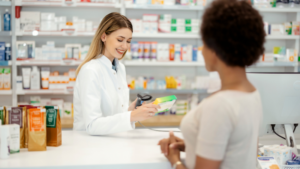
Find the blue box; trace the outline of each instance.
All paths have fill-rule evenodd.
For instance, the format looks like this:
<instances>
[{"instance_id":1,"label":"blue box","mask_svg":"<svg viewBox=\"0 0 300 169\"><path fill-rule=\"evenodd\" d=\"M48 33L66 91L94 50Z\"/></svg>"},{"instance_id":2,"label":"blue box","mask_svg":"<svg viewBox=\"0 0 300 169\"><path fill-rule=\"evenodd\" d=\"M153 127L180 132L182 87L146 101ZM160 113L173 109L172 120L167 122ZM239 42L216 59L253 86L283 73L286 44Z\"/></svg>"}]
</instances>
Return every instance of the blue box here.
<instances>
[{"instance_id":1,"label":"blue box","mask_svg":"<svg viewBox=\"0 0 300 169\"><path fill-rule=\"evenodd\" d=\"M5 42L0 42L0 61L5 61Z\"/></svg>"},{"instance_id":2,"label":"blue box","mask_svg":"<svg viewBox=\"0 0 300 169\"><path fill-rule=\"evenodd\" d=\"M193 62L197 62L197 56L198 50L197 46L193 46L192 60Z\"/></svg>"}]
</instances>

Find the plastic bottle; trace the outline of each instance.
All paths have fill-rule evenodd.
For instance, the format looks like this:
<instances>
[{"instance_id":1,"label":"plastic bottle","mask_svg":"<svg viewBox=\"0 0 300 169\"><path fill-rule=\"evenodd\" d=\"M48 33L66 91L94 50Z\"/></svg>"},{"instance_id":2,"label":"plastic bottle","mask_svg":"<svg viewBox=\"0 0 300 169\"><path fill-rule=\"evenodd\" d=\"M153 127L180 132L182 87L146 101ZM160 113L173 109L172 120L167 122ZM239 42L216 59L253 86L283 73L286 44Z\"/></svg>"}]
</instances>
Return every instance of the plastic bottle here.
<instances>
[{"instance_id":1,"label":"plastic bottle","mask_svg":"<svg viewBox=\"0 0 300 169\"><path fill-rule=\"evenodd\" d=\"M31 77L31 81L30 86L31 84L31 89L36 90L40 89L40 73L37 67L38 66L33 66L32 68Z\"/></svg>"},{"instance_id":2,"label":"plastic bottle","mask_svg":"<svg viewBox=\"0 0 300 169\"><path fill-rule=\"evenodd\" d=\"M5 48L5 60L7 61L11 60L11 47L10 43L6 43Z\"/></svg>"},{"instance_id":3,"label":"plastic bottle","mask_svg":"<svg viewBox=\"0 0 300 169\"><path fill-rule=\"evenodd\" d=\"M6 9L4 14L3 17L4 27L4 31L11 31L11 16L8 9Z\"/></svg>"}]
</instances>

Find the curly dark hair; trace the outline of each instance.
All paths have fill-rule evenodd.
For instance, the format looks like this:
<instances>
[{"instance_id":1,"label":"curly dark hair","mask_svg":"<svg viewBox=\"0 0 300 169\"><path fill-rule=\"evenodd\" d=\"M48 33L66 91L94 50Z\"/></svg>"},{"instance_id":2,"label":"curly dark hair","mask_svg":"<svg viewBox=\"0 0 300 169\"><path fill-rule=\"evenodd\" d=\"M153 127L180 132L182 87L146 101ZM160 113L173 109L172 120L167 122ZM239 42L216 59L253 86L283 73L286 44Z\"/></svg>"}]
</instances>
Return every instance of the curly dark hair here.
<instances>
[{"instance_id":1,"label":"curly dark hair","mask_svg":"<svg viewBox=\"0 0 300 169\"><path fill-rule=\"evenodd\" d=\"M201 31L201 36L204 43L207 47L214 51L221 60L230 66L237 66L242 67L249 66L256 62L260 56L264 53L264 46L265 38L264 23L262 17L257 10L254 9L249 3L245 1L231 0L214 0L211 4L205 11L202 20Z\"/></svg>"}]
</instances>

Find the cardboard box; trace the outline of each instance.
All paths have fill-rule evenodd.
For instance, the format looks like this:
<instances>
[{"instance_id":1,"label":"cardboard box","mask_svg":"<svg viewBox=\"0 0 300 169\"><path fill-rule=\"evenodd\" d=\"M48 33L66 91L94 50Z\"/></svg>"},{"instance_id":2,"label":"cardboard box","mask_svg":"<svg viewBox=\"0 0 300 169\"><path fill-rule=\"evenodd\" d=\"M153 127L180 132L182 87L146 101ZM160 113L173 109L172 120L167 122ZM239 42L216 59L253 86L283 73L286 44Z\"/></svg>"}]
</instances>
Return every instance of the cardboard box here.
<instances>
[{"instance_id":1,"label":"cardboard box","mask_svg":"<svg viewBox=\"0 0 300 169\"><path fill-rule=\"evenodd\" d=\"M21 30L27 31L38 30L40 29L40 12L35 12L21 11L21 17L20 21L21 25Z\"/></svg>"}]
</instances>

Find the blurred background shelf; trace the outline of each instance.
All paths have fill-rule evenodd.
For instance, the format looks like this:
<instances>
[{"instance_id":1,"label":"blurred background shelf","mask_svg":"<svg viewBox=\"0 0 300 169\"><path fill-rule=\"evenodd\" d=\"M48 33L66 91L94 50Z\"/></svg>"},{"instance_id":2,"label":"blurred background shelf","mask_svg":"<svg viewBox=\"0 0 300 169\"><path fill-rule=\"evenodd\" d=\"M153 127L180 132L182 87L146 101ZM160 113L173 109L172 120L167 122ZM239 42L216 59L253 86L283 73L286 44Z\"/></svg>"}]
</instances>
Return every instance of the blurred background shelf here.
<instances>
[{"instance_id":1,"label":"blurred background shelf","mask_svg":"<svg viewBox=\"0 0 300 169\"><path fill-rule=\"evenodd\" d=\"M73 92L69 92L66 90L52 89L54 90L24 90L16 91L16 94L19 95L73 95Z\"/></svg>"},{"instance_id":2,"label":"blurred background shelf","mask_svg":"<svg viewBox=\"0 0 300 169\"><path fill-rule=\"evenodd\" d=\"M11 6L11 1L0 1L0 6Z\"/></svg>"},{"instance_id":3,"label":"blurred background shelf","mask_svg":"<svg viewBox=\"0 0 300 169\"><path fill-rule=\"evenodd\" d=\"M182 5L146 5L140 4L142 5L136 4L127 4L124 6L128 9L139 9L156 10L196 10L196 11L200 10L204 10L204 7L200 6L190 6L186 5L188 6Z\"/></svg>"},{"instance_id":4,"label":"blurred background shelf","mask_svg":"<svg viewBox=\"0 0 300 169\"><path fill-rule=\"evenodd\" d=\"M258 11L263 12L287 12L285 13L299 12L300 10L300 8L298 7L285 7L281 8L279 7L273 8L269 7L271 8L256 8Z\"/></svg>"},{"instance_id":5,"label":"blurred background shelf","mask_svg":"<svg viewBox=\"0 0 300 169\"><path fill-rule=\"evenodd\" d=\"M21 6L38 7L93 7L102 8L100 7L107 8L120 8L121 6L120 4L112 3L96 3L80 2L76 2L71 4L67 4L63 2L54 2L56 1L50 2L37 1L29 2L25 2L23 1L21 5Z\"/></svg>"},{"instance_id":6,"label":"blurred background shelf","mask_svg":"<svg viewBox=\"0 0 300 169\"><path fill-rule=\"evenodd\" d=\"M298 35L269 35L268 34L267 39L271 39L286 40L299 40L300 38L300 36Z\"/></svg>"},{"instance_id":7,"label":"blurred background shelf","mask_svg":"<svg viewBox=\"0 0 300 169\"><path fill-rule=\"evenodd\" d=\"M3 36L11 36L12 32L11 34L11 31L0 31L0 37Z\"/></svg>"},{"instance_id":8,"label":"blurred background shelf","mask_svg":"<svg viewBox=\"0 0 300 169\"><path fill-rule=\"evenodd\" d=\"M173 62L175 61L171 62L147 62L131 61L124 61L124 65L127 66L205 66L204 63L198 62Z\"/></svg>"},{"instance_id":9,"label":"blurred background shelf","mask_svg":"<svg viewBox=\"0 0 300 169\"><path fill-rule=\"evenodd\" d=\"M0 90L0 95L11 95L12 94L12 90Z\"/></svg>"},{"instance_id":10,"label":"blurred background shelf","mask_svg":"<svg viewBox=\"0 0 300 169\"><path fill-rule=\"evenodd\" d=\"M82 61L70 60L23 60L21 61L16 61L16 65L19 66L78 66L81 62L82 64Z\"/></svg>"},{"instance_id":11,"label":"blurred background shelf","mask_svg":"<svg viewBox=\"0 0 300 169\"><path fill-rule=\"evenodd\" d=\"M184 89L180 90L178 89L174 89L158 90L152 90L136 89L134 90L130 90L130 94L146 93L155 94L207 94L207 90L203 89L203 90Z\"/></svg>"},{"instance_id":12,"label":"blurred background shelf","mask_svg":"<svg viewBox=\"0 0 300 169\"><path fill-rule=\"evenodd\" d=\"M252 66L255 67L293 67L298 66L298 62L294 63L296 62L292 63L294 62L263 62L265 63L261 62L259 63L257 63Z\"/></svg>"}]
</instances>

